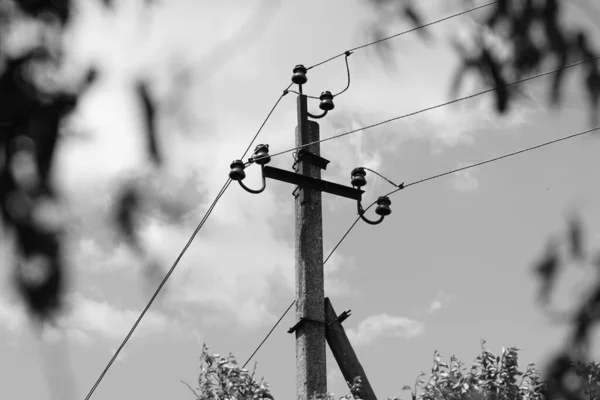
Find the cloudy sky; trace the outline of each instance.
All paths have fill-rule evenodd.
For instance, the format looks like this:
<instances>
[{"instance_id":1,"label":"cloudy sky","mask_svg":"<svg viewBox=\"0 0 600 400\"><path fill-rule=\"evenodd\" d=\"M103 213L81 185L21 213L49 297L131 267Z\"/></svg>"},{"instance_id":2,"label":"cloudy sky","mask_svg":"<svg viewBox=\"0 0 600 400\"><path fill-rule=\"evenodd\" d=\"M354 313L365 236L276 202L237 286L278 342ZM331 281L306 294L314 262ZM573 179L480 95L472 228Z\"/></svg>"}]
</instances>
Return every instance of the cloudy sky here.
<instances>
[{"instance_id":1,"label":"cloudy sky","mask_svg":"<svg viewBox=\"0 0 600 400\"><path fill-rule=\"evenodd\" d=\"M64 127L68 134L57 151L56 182L73 214L69 248L71 266L70 307L56 330L46 332L41 347L8 284L8 270L0 278L0 398L51 400L51 390L60 392L66 364L71 371L73 392L63 391L62 398L84 398L149 298L151 286L142 279L145 264L110 230L110 206L119 185L131 179L150 190L158 200L178 200L186 211L177 225L151 212L141 232L149 256L159 261L163 272L172 264L225 180L232 160L239 157L290 79L294 64L313 64L373 39L366 32L377 18L364 1L348 0L291 2L174 0L157 5L155 11L143 11L136 1L124 2L115 13L100 10L93 2L84 2L69 39L73 60L101 63L102 77ZM325 266L326 292L337 311L353 310L344 325L378 397L401 396L400 387L412 383L420 371L429 371L433 350L471 362L482 338L494 353L506 345L522 348L522 363L541 362L560 343L564 330L548 323L535 303L536 282L530 270L550 238L563 236L567 218L574 209L582 213L589 248L600 247L600 193L592 186L600 141L590 135L411 187L391 197L393 214L377 227L360 223ZM93 399L143 398L148 400L193 398L180 379L194 385L203 341L219 354L233 353L243 363L294 298L293 186L271 181L264 193L252 196L233 184L193 243L160 296L94 394ZM349 185L350 169L362 165L376 170L396 182L410 182L589 128L588 113L577 70L570 74L562 110L546 108L546 78L526 84L530 97L504 119L494 115L489 97L481 97L323 143L321 154L331 162L323 178ZM323 139L448 100L450 80L457 62L448 40L470 30L481 11L432 26L433 42L411 33L388 42L390 64L383 64L374 47L358 50L349 58L353 83L327 118L319 121ZM267 378L277 399L292 398L295 392L295 344L286 330L296 322L291 311L255 357L259 375ZM145 178L152 170L143 149L144 136L130 82L140 76L149 78L162 105L160 141L167 161L163 175ZM294 147L295 96L285 96L258 139L274 153ZM324 194L324 251L327 255L356 217L354 202ZM322 90L339 91L347 84L343 57L310 71L306 92L318 95ZM430 21L465 8L461 1L430 0L422 2ZM367 203L394 188L369 173L365 197ZM332 357L328 354L329 390L339 395L348 392ZM561 288L564 299L575 297L585 276L567 274L568 287ZM576 8L568 9L566 23L591 26L590 18ZM291 153L273 158L272 166L291 169ZM249 168L247 183L259 184L256 168ZM2 249L4 260L11 260L7 244ZM388 33L408 28L399 22Z\"/></svg>"}]
</instances>

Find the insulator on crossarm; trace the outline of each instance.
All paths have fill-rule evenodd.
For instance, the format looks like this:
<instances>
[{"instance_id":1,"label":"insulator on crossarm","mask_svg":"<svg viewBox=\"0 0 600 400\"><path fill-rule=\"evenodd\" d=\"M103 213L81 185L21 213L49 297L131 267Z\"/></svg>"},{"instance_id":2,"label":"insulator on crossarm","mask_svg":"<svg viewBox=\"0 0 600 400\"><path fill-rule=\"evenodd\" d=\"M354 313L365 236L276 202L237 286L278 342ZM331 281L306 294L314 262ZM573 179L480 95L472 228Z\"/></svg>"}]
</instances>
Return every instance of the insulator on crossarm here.
<instances>
[{"instance_id":1,"label":"insulator on crossarm","mask_svg":"<svg viewBox=\"0 0 600 400\"><path fill-rule=\"evenodd\" d=\"M354 169L353 169L351 173L351 184L353 187L357 187L359 188L365 186L367 182L365 176L366 176L366 172L363 167L359 167Z\"/></svg>"},{"instance_id":2,"label":"insulator on crossarm","mask_svg":"<svg viewBox=\"0 0 600 400\"><path fill-rule=\"evenodd\" d=\"M235 160L231 163L230 167L231 169L229 175L229 176L232 180L239 181L243 180L246 176L244 169L245 169L245 166L242 160Z\"/></svg>"},{"instance_id":3,"label":"insulator on crossarm","mask_svg":"<svg viewBox=\"0 0 600 400\"><path fill-rule=\"evenodd\" d=\"M306 83L307 81L307 75L306 77L307 70L305 66L300 64L294 67L293 72L292 81L294 84L301 85Z\"/></svg>"},{"instance_id":4,"label":"insulator on crossarm","mask_svg":"<svg viewBox=\"0 0 600 400\"><path fill-rule=\"evenodd\" d=\"M333 97L332 93L328 91L324 91L320 96L321 101L319 105L319 108L325 111L330 111L334 109Z\"/></svg>"},{"instance_id":5,"label":"insulator on crossarm","mask_svg":"<svg viewBox=\"0 0 600 400\"><path fill-rule=\"evenodd\" d=\"M390 207L391 203L390 199L386 196L382 196L378 198L376 202L377 206L375 212L379 215L384 217L390 215L392 211Z\"/></svg>"},{"instance_id":6,"label":"insulator on crossarm","mask_svg":"<svg viewBox=\"0 0 600 400\"><path fill-rule=\"evenodd\" d=\"M255 149L253 157L252 155L252 160L256 163L260 165L265 165L270 162L271 158L269 154L269 145L267 144L259 144Z\"/></svg>"}]
</instances>

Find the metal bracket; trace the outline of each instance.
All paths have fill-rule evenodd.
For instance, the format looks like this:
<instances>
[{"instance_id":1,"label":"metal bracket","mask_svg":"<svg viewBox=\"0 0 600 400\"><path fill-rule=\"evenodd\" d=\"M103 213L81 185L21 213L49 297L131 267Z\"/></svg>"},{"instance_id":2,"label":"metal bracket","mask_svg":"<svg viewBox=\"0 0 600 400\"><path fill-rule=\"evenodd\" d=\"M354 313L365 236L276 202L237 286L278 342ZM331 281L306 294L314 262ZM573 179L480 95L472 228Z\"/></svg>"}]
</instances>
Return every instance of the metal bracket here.
<instances>
[{"instance_id":1,"label":"metal bracket","mask_svg":"<svg viewBox=\"0 0 600 400\"><path fill-rule=\"evenodd\" d=\"M348 187L335 183L318 179L292 172L268 166L264 166L264 177L273 179L316 190L359 201L362 196L363 190Z\"/></svg>"},{"instance_id":2,"label":"metal bracket","mask_svg":"<svg viewBox=\"0 0 600 400\"><path fill-rule=\"evenodd\" d=\"M293 333L298 329L300 325L308 321L317 323L321 324L325 324L325 322L311 319L303 317L301 317L299 321L286 332L291 333L289 334Z\"/></svg>"},{"instance_id":3,"label":"metal bracket","mask_svg":"<svg viewBox=\"0 0 600 400\"><path fill-rule=\"evenodd\" d=\"M300 319L295 325L288 329L287 333L293 333L298 329L300 325L308 321L326 325L326 327L327 327L336 322L342 323L344 321L351 315L351 310L349 310L341 313L337 318L332 321L328 323L324 321L313 320L313 319L302 317Z\"/></svg>"},{"instance_id":4,"label":"metal bracket","mask_svg":"<svg viewBox=\"0 0 600 400\"><path fill-rule=\"evenodd\" d=\"M335 319L326 324L326 326L330 326L332 324L336 322L339 322L340 324L348 318L351 314L351 310L350 310L342 312L336 319Z\"/></svg>"},{"instance_id":5,"label":"metal bracket","mask_svg":"<svg viewBox=\"0 0 600 400\"><path fill-rule=\"evenodd\" d=\"M308 151L304 149L300 149L297 153L296 163L301 162L305 162L311 165L316 166L324 171L330 161L322 157Z\"/></svg>"}]
</instances>

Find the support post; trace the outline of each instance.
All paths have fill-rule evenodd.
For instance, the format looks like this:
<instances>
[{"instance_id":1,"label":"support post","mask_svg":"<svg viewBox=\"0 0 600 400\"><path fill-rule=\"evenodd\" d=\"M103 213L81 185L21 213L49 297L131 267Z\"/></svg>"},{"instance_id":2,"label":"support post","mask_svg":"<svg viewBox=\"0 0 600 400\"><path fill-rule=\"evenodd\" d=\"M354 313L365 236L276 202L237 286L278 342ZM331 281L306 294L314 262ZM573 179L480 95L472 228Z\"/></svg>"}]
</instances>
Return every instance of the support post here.
<instances>
[{"instance_id":1,"label":"support post","mask_svg":"<svg viewBox=\"0 0 600 400\"><path fill-rule=\"evenodd\" d=\"M306 400L315 394L321 394L327 392L326 369L326 357L324 305L324 288L321 192L307 187L299 187L295 192L295 246L296 304L296 321L304 320L295 331L296 343L296 397L300 400ZM299 95L297 100L298 124L296 131L296 147L319 140L319 126L316 122L308 120L306 95ZM301 160L296 167L297 173L317 179L321 177L320 167ZM320 146L318 143L304 148L319 157Z\"/></svg>"},{"instance_id":2,"label":"support post","mask_svg":"<svg viewBox=\"0 0 600 400\"><path fill-rule=\"evenodd\" d=\"M353 349L342 325L337 319L338 317L329 299L325 297L324 306L326 321L326 339L329 346L346 382L352 383L355 377L360 376L362 384L359 398L365 400L377 400L366 374L357 357Z\"/></svg>"}]
</instances>

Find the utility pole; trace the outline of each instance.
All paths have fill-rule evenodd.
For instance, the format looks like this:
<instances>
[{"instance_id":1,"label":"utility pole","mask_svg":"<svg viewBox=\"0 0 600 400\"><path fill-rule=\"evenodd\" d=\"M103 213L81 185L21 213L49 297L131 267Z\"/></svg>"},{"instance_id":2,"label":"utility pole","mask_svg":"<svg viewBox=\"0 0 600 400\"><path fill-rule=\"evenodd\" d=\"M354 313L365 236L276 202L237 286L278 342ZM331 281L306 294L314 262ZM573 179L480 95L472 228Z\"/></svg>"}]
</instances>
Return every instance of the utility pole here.
<instances>
[{"instance_id":1,"label":"utility pole","mask_svg":"<svg viewBox=\"0 0 600 400\"><path fill-rule=\"evenodd\" d=\"M295 330L296 344L296 389L297 399L307 399L314 394L322 394L327 392L326 371L326 349L324 315L323 231L322 226L322 196L320 191L307 187L299 186L295 193L295 265L296 287L296 319L305 321ZM308 120L307 105L307 96L300 94L297 99L298 124L296 128L296 146L300 147L320 139L319 126L317 122ZM296 173L316 179L321 179L321 168L300 157L296 165ZM320 144L316 143L302 148L314 155L320 157Z\"/></svg>"},{"instance_id":2,"label":"utility pole","mask_svg":"<svg viewBox=\"0 0 600 400\"><path fill-rule=\"evenodd\" d=\"M321 179L321 170L325 170L329 161L320 156L320 135L318 122L308 120L324 118L334 107L334 96L328 91L321 92L319 108L324 112L315 116L308 111L307 96L302 93L302 85L307 82L307 69L302 65L296 65L291 82L298 85L299 93L297 100L298 124L296 128L296 147L298 151L295 157L294 172L266 165L271 161L268 144L259 144L247 162L238 159L231 163L229 177L250 193L257 194L265 191L267 178L295 185L295 267L296 289L296 323L287 332L295 333L296 347L296 400L306 400L315 395L327 393L326 354L326 337L345 378L352 379L360 375L364 382L366 400L377 400L341 325L348 316L348 311L337 317L328 299L325 303L324 290L322 204L322 191L357 201L357 210L362 220L372 225L378 225L391 211L389 197L383 196L378 198L375 213L380 216L378 220L371 220L366 217L361 202L363 192L360 188L366 185L365 168L359 167L351 171L351 187ZM262 188L252 190L242 182L246 178L245 168L253 164L260 165L262 177Z\"/></svg>"}]
</instances>

